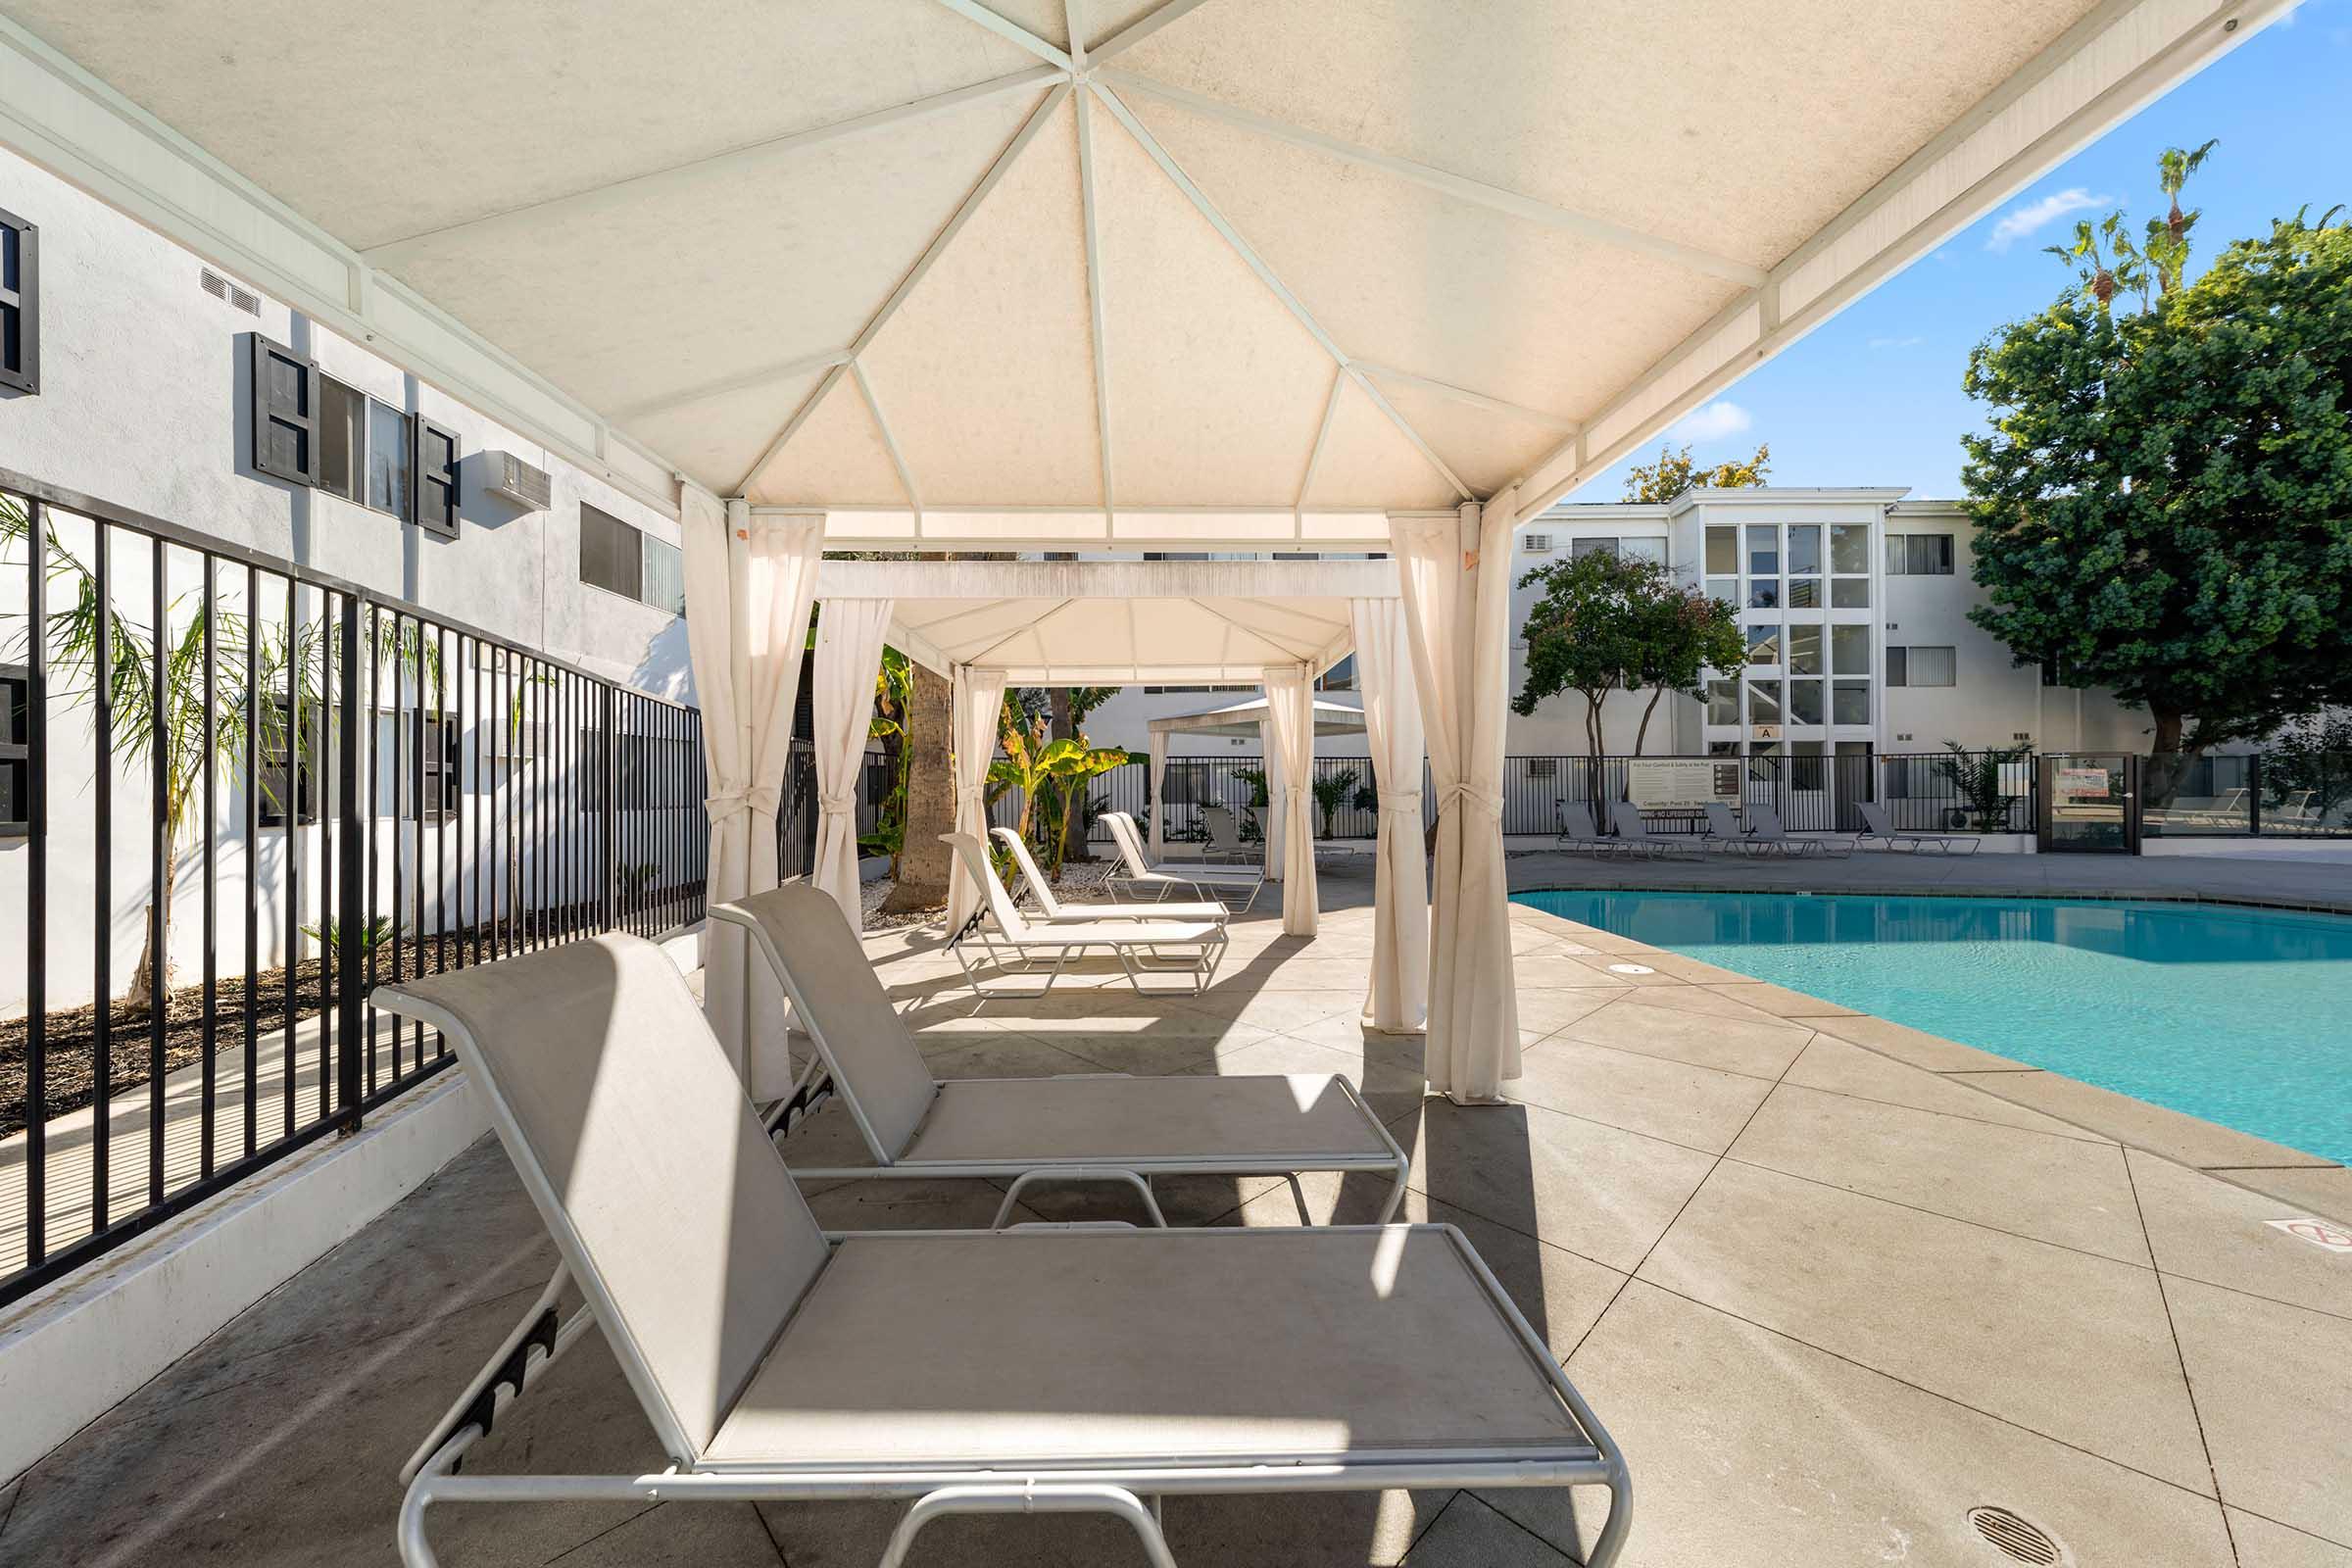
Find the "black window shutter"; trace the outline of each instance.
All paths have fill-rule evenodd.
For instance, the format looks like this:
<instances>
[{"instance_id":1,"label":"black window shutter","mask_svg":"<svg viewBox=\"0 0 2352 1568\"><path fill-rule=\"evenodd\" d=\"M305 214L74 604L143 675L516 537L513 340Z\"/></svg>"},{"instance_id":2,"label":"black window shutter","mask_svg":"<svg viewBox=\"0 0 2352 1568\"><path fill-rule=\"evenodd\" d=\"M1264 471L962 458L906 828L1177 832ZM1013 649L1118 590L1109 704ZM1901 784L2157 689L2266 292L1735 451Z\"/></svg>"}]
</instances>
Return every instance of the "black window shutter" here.
<instances>
[{"instance_id":1,"label":"black window shutter","mask_svg":"<svg viewBox=\"0 0 2352 1568\"><path fill-rule=\"evenodd\" d=\"M38 233L37 226L5 211L0 211L0 385L34 394L38 391Z\"/></svg>"},{"instance_id":2,"label":"black window shutter","mask_svg":"<svg viewBox=\"0 0 2352 1568\"><path fill-rule=\"evenodd\" d=\"M254 466L257 471L308 486L318 482L318 371L316 363L258 333L249 334L252 346Z\"/></svg>"},{"instance_id":3,"label":"black window shutter","mask_svg":"<svg viewBox=\"0 0 2352 1568\"><path fill-rule=\"evenodd\" d=\"M459 534L459 465L462 451L458 435L419 416L416 419L416 437L412 449L415 472L411 489L419 526L453 539Z\"/></svg>"}]
</instances>

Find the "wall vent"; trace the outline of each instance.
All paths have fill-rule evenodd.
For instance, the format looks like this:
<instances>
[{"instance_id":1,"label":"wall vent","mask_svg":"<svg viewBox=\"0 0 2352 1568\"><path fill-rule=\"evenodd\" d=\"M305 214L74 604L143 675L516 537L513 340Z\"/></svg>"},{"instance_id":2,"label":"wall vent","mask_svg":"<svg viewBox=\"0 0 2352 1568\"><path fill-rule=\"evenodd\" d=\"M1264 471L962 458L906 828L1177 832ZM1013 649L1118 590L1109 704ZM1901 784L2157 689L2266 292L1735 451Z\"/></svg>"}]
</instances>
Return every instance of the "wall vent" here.
<instances>
[{"instance_id":1,"label":"wall vent","mask_svg":"<svg viewBox=\"0 0 2352 1568\"><path fill-rule=\"evenodd\" d=\"M529 510L545 510L550 506L552 493L550 476L547 471L528 464L512 454L491 450L484 455L487 472L487 490Z\"/></svg>"},{"instance_id":2,"label":"wall vent","mask_svg":"<svg viewBox=\"0 0 2352 1568\"><path fill-rule=\"evenodd\" d=\"M201 270L200 285L204 291L241 311L258 317L260 304L258 295L238 285L208 268Z\"/></svg>"},{"instance_id":3,"label":"wall vent","mask_svg":"<svg viewBox=\"0 0 2352 1568\"><path fill-rule=\"evenodd\" d=\"M1522 543L1523 552L1528 554L1551 552L1554 548L1553 536L1548 533L1530 533L1523 536Z\"/></svg>"}]
</instances>

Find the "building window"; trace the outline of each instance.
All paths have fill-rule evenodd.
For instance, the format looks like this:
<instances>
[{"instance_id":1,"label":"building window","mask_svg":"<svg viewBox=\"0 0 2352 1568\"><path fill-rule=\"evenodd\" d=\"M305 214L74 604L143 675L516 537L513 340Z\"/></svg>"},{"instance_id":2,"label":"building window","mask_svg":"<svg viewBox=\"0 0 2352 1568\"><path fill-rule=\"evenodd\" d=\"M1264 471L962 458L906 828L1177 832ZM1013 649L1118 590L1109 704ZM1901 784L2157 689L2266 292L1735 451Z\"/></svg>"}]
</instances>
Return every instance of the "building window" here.
<instances>
[{"instance_id":1,"label":"building window","mask_svg":"<svg viewBox=\"0 0 2352 1568\"><path fill-rule=\"evenodd\" d=\"M1748 648L1747 661L1748 664L1776 664L1781 662L1780 627L1776 622L1745 627Z\"/></svg>"},{"instance_id":2,"label":"building window","mask_svg":"<svg viewBox=\"0 0 2352 1568\"><path fill-rule=\"evenodd\" d=\"M17 665L0 665L0 837L16 838L29 835L30 741L30 682L27 668Z\"/></svg>"},{"instance_id":3,"label":"building window","mask_svg":"<svg viewBox=\"0 0 2352 1568\"><path fill-rule=\"evenodd\" d=\"M1867 676L1870 672L1869 627L1849 624L1830 626L1831 672L1835 675L1854 675Z\"/></svg>"},{"instance_id":4,"label":"building window","mask_svg":"<svg viewBox=\"0 0 2352 1568\"><path fill-rule=\"evenodd\" d=\"M1838 524L1831 527L1832 571L1838 575L1867 575L1870 569L1868 543L1869 527L1863 524Z\"/></svg>"},{"instance_id":5,"label":"building window","mask_svg":"<svg viewBox=\"0 0 2352 1568\"><path fill-rule=\"evenodd\" d=\"M5 211L0 211L0 387L11 387L29 394L38 392L38 227Z\"/></svg>"},{"instance_id":6,"label":"building window","mask_svg":"<svg viewBox=\"0 0 2352 1568\"><path fill-rule=\"evenodd\" d=\"M1779 724L1783 722L1782 682L1778 680L1749 680L1748 685L1748 720L1750 724Z\"/></svg>"},{"instance_id":7,"label":"building window","mask_svg":"<svg viewBox=\"0 0 2352 1568\"><path fill-rule=\"evenodd\" d=\"M1954 537L1947 533L1914 533L1910 534L1891 534L1886 537L1886 570L1889 575L1952 575L1955 564Z\"/></svg>"},{"instance_id":8,"label":"building window","mask_svg":"<svg viewBox=\"0 0 2352 1568\"><path fill-rule=\"evenodd\" d=\"M1350 654L1343 659L1317 679L1316 688L1323 691L1351 691L1357 688L1354 656Z\"/></svg>"},{"instance_id":9,"label":"building window","mask_svg":"<svg viewBox=\"0 0 2352 1568\"><path fill-rule=\"evenodd\" d=\"M1788 711L1789 723L1801 725L1821 725L1824 720L1823 696L1823 682L1818 679L1796 679L1788 682Z\"/></svg>"},{"instance_id":10,"label":"building window","mask_svg":"<svg viewBox=\"0 0 2352 1568\"><path fill-rule=\"evenodd\" d=\"M1956 649L1952 647L1917 646L1907 648L1890 646L1886 650L1886 684L1891 687L1950 687L1956 685Z\"/></svg>"},{"instance_id":11,"label":"building window","mask_svg":"<svg viewBox=\"0 0 2352 1568\"><path fill-rule=\"evenodd\" d=\"M1870 578L1864 577L1839 577L1832 579L1831 609L1866 609L1870 607Z\"/></svg>"},{"instance_id":12,"label":"building window","mask_svg":"<svg viewBox=\"0 0 2352 1568\"><path fill-rule=\"evenodd\" d=\"M1867 725L1870 721L1870 706L1869 683L1865 680L1840 679L1833 682L1833 722L1839 725Z\"/></svg>"},{"instance_id":13,"label":"building window","mask_svg":"<svg viewBox=\"0 0 2352 1568\"><path fill-rule=\"evenodd\" d=\"M286 826L290 795L300 825L314 824L318 820L319 773L323 741L322 712L315 702L301 707L299 765L295 770L294 787L289 790L289 740L288 704L281 696L270 703L271 715L265 721L256 756L256 777L261 796L256 808L259 824L266 827Z\"/></svg>"},{"instance_id":14,"label":"building window","mask_svg":"<svg viewBox=\"0 0 2352 1568\"><path fill-rule=\"evenodd\" d=\"M1605 554L1613 558L1619 557L1619 542L1616 537L1595 537L1578 538L1571 543L1571 558L1580 560L1591 555Z\"/></svg>"},{"instance_id":15,"label":"building window","mask_svg":"<svg viewBox=\"0 0 2352 1568\"><path fill-rule=\"evenodd\" d=\"M671 614L684 614L682 553L679 548L642 533L641 596L644 603Z\"/></svg>"},{"instance_id":16,"label":"building window","mask_svg":"<svg viewBox=\"0 0 2352 1568\"><path fill-rule=\"evenodd\" d=\"M1738 682L1726 679L1712 679L1707 684L1706 723L1715 726L1735 727L1740 723L1740 703Z\"/></svg>"},{"instance_id":17,"label":"building window","mask_svg":"<svg viewBox=\"0 0 2352 1568\"><path fill-rule=\"evenodd\" d=\"M253 464L257 471L321 490L450 537L457 536L461 445L455 433L323 374L315 363L256 333L251 337Z\"/></svg>"},{"instance_id":18,"label":"building window","mask_svg":"<svg viewBox=\"0 0 2352 1568\"><path fill-rule=\"evenodd\" d=\"M580 581L635 600L642 590L643 562L639 531L623 521L584 503L580 509Z\"/></svg>"},{"instance_id":19,"label":"building window","mask_svg":"<svg viewBox=\"0 0 2352 1568\"><path fill-rule=\"evenodd\" d=\"M1705 582L1705 590L1709 597L1736 608L1740 602L1737 576L1722 577L1708 577Z\"/></svg>"},{"instance_id":20,"label":"building window","mask_svg":"<svg viewBox=\"0 0 2352 1568\"><path fill-rule=\"evenodd\" d=\"M1794 675L1820 675L1823 671L1823 628L1816 624L1791 624L1788 629L1788 662L1790 673Z\"/></svg>"},{"instance_id":21,"label":"building window","mask_svg":"<svg viewBox=\"0 0 2352 1568\"><path fill-rule=\"evenodd\" d=\"M369 398L366 505L405 521L411 517L412 423L405 412Z\"/></svg>"},{"instance_id":22,"label":"building window","mask_svg":"<svg viewBox=\"0 0 2352 1568\"><path fill-rule=\"evenodd\" d=\"M1711 526L1705 529L1704 552L1704 569L1707 574L1714 575L1736 576L1739 568L1736 528L1729 526Z\"/></svg>"},{"instance_id":23,"label":"building window","mask_svg":"<svg viewBox=\"0 0 2352 1568\"><path fill-rule=\"evenodd\" d=\"M450 715L413 710L404 714L381 713L377 734L378 764L393 775L391 790L374 797L380 802L388 793L402 820L416 820L418 772L421 776L424 822L432 823L455 817L460 790L459 760L463 752L456 720Z\"/></svg>"},{"instance_id":24,"label":"building window","mask_svg":"<svg viewBox=\"0 0 2352 1568\"><path fill-rule=\"evenodd\" d=\"M1661 536L1620 538L1618 542L1622 559L1665 565L1667 558L1666 540Z\"/></svg>"},{"instance_id":25,"label":"building window","mask_svg":"<svg viewBox=\"0 0 2352 1568\"><path fill-rule=\"evenodd\" d=\"M318 376L318 437L319 459L316 487L358 504L365 504L368 399L362 393L330 377Z\"/></svg>"}]
</instances>

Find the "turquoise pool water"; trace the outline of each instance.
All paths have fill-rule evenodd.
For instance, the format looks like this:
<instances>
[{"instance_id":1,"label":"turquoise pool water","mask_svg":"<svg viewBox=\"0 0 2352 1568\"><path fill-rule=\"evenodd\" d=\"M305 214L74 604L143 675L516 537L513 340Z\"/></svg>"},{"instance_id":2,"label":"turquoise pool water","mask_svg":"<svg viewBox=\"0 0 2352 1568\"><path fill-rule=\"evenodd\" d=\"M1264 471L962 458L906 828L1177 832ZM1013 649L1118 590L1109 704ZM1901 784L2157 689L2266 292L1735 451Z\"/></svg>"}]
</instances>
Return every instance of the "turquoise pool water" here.
<instances>
[{"instance_id":1,"label":"turquoise pool water","mask_svg":"<svg viewBox=\"0 0 2352 1568\"><path fill-rule=\"evenodd\" d=\"M2327 1158L2352 1163L2352 918L2213 906L2126 902L1559 891L1513 894L1516 902L2211 1120Z\"/></svg>"}]
</instances>

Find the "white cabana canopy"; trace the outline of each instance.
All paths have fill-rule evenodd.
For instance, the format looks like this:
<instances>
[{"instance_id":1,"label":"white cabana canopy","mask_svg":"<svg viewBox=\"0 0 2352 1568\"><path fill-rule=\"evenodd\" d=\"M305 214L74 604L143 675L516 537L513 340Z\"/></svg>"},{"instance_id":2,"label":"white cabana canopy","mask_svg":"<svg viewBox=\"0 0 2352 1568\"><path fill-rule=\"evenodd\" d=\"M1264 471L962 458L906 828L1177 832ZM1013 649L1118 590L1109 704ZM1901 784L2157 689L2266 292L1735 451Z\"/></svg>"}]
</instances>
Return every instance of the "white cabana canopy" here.
<instances>
[{"instance_id":1,"label":"white cabana canopy","mask_svg":"<svg viewBox=\"0 0 2352 1568\"><path fill-rule=\"evenodd\" d=\"M1188 714L1165 715L1148 720L1148 730L1154 738L1177 733L1241 738L1258 736L1270 713L1270 703L1262 697ZM1362 709L1318 697L1312 703L1314 734L1318 737L1365 734L1366 726Z\"/></svg>"},{"instance_id":2,"label":"white cabana canopy","mask_svg":"<svg viewBox=\"0 0 2352 1568\"><path fill-rule=\"evenodd\" d=\"M581 9L565 0L178 0L167 6L0 0L0 139L558 453L683 516L698 671L728 672L731 691L704 702L746 733L711 752L714 824L759 836L774 785L747 771L799 649L770 623L806 590L819 551L1387 551L1400 576L1402 636L1380 635L1391 694L1415 687L1440 807L1430 946L1429 1079L1461 1100L1490 1099L1518 1068L1498 822L1511 530L2290 4L2290 0L842 0ZM1344 652L1347 589L1250 607L1144 586L1130 610L1010 593L965 611L893 610L903 648L951 666L975 714L993 683L1152 679L1147 624L1181 625L1194 648L1157 679L1257 682L1295 702L1300 670Z\"/></svg>"}]
</instances>

